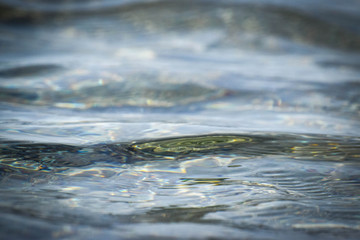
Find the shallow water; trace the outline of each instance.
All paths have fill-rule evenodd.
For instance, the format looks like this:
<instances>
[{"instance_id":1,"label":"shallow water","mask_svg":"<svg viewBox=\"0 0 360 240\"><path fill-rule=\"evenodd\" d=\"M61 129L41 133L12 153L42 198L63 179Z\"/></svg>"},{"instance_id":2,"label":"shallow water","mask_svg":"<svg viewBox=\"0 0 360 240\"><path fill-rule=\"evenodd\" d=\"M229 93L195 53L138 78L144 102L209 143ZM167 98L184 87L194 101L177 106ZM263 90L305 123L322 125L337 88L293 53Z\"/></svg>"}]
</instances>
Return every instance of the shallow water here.
<instances>
[{"instance_id":1,"label":"shallow water","mask_svg":"<svg viewBox=\"0 0 360 240\"><path fill-rule=\"evenodd\" d=\"M360 232L360 60L359 1L295 1L248 1L244 0L212 1L94 1L0 0L0 237L8 239L225 239L356 239Z\"/></svg>"}]
</instances>

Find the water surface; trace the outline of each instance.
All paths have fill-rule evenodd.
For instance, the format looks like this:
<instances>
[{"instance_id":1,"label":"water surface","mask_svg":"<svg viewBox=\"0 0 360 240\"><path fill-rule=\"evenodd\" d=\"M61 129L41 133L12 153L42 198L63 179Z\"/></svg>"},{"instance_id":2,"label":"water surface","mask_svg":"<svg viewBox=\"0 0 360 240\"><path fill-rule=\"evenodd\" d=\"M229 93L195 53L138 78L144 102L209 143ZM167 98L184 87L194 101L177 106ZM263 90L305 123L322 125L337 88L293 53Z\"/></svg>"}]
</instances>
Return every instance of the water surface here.
<instances>
[{"instance_id":1,"label":"water surface","mask_svg":"<svg viewBox=\"0 0 360 240\"><path fill-rule=\"evenodd\" d=\"M116 239L319 239L356 239L360 231L360 79L360 30L359 26L360 6L358 1L284 1L211 0L189 1L92 1L0 0L0 142L0 236L9 239L86 239L93 238Z\"/></svg>"}]
</instances>

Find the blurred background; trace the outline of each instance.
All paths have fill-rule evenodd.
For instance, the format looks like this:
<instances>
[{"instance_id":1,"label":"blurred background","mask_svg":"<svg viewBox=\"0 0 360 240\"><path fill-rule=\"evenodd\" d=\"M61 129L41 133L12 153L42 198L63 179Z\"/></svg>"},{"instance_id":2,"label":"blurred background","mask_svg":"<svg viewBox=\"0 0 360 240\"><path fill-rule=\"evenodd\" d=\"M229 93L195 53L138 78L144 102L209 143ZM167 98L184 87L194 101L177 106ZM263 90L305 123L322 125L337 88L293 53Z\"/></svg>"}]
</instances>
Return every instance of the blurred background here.
<instances>
[{"instance_id":1,"label":"blurred background","mask_svg":"<svg viewBox=\"0 0 360 240\"><path fill-rule=\"evenodd\" d=\"M62 142L74 141L78 143L108 141L223 131L274 131L356 135L359 130L359 52L360 46L359 1L280 1L248 1L242 0L220 1L93 1L1 0L0 49L0 80L1 120L2 136L13 139L26 138L40 140Z\"/></svg>"}]
</instances>

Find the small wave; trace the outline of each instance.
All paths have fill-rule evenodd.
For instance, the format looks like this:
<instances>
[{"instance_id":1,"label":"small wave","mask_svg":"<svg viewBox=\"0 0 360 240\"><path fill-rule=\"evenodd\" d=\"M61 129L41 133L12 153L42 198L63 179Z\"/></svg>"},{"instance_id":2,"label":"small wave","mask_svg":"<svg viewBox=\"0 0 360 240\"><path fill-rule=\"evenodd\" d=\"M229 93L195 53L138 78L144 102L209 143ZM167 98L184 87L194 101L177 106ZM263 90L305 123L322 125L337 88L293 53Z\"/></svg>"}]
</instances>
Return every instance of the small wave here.
<instances>
[{"instance_id":1,"label":"small wave","mask_svg":"<svg viewBox=\"0 0 360 240\"><path fill-rule=\"evenodd\" d=\"M227 95L229 91L192 83L170 83L155 81L145 78L144 80L136 81L130 81L116 82L105 84L101 84L98 86L86 86L73 89L57 90L52 90L48 89L40 90L4 88L0 88L0 100L4 102L28 104L42 106L53 106L59 108L84 109L94 109L114 107L134 107L163 108L178 107L208 100L221 98Z\"/></svg>"},{"instance_id":2,"label":"small wave","mask_svg":"<svg viewBox=\"0 0 360 240\"><path fill-rule=\"evenodd\" d=\"M196 159L203 156L212 156L217 155L249 159L260 156L279 156L297 160L316 161L358 161L360 156L359 148L360 144L359 139L322 138L318 136L304 136L298 137L282 135L269 136L217 134L217 135L190 136L146 141L140 141L132 143L114 143L85 146L76 146L57 144L46 144L3 143L1 147L1 163L10 166L16 167L18 163L19 167L31 166L31 169L40 170L46 170L67 167L74 167L90 165L100 161L120 163L130 163L138 161L154 161L171 159L186 160Z\"/></svg>"}]
</instances>

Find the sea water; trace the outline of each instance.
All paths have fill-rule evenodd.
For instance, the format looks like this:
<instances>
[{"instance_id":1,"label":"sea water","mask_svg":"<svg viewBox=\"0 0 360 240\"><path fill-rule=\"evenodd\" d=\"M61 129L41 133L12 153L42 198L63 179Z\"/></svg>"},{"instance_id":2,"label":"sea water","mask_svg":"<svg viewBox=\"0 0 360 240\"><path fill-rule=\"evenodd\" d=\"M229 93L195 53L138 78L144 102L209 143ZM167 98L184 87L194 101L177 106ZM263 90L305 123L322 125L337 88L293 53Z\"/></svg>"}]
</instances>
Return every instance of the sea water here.
<instances>
[{"instance_id":1,"label":"sea water","mask_svg":"<svg viewBox=\"0 0 360 240\"><path fill-rule=\"evenodd\" d=\"M357 239L360 233L360 27L360 3L354 0L342 1L256 1L238 0L216 1L145 1L94 1L0 0L0 237L6 239L287 239Z\"/></svg>"}]
</instances>

